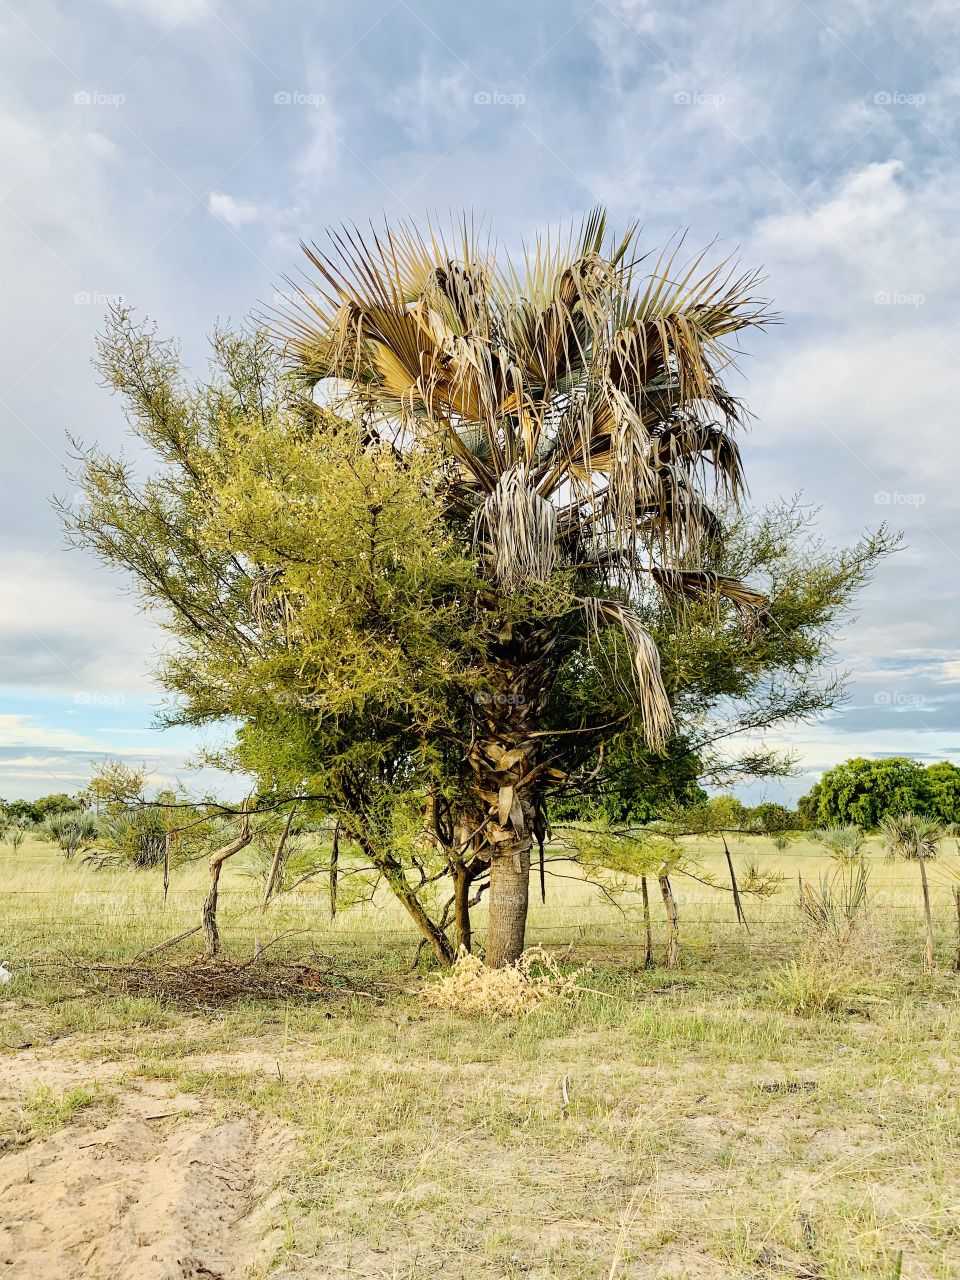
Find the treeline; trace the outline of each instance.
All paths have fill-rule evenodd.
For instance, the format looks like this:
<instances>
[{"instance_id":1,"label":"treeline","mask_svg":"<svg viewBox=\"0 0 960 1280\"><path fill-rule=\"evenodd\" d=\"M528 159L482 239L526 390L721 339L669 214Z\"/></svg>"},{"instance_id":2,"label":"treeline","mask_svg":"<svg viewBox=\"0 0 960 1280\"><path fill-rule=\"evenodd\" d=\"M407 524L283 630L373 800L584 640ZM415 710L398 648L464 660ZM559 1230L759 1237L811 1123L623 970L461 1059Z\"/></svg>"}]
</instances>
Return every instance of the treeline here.
<instances>
[{"instance_id":1,"label":"treeline","mask_svg":"<svg viewBox=\"0 0 960 1280\"><path fill-rule=\"evenodd\" d=\"M798 825L803 829L851 824L865 830L878 828L887 818L906 813L922 815L943 825L960 823L960 767L946 761L924 766L917 761L906 757L890 757L881 759L853 758L825 772L820 781L798 803Z\"/></svg>"},{"instance_id":2,"label":"treeline","mask_svg":"<svg viewBox=\"0 0 960 1280\"><path fill-rule=\"evenodd\" d=\"M34 801L18 799L8 801L0 798L0 823L4 826L15 824L26 826L42 825L48 819L87 808L90 799L83 792L73 797L62 792L41 797Z\"/></svg>"}]
</instances>

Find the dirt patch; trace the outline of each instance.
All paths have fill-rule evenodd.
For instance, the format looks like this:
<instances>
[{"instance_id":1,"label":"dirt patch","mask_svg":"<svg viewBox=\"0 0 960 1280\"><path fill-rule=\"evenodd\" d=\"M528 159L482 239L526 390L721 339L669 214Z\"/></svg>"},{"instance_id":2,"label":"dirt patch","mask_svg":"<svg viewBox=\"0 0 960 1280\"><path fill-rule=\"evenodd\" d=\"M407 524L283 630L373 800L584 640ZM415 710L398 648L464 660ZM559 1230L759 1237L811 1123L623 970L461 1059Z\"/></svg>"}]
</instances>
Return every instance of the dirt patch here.
<instances>
[{"instance_id":1,"label":"dirt patch","mask_svg":"<svg viewBox=\"0 0 960 1280\"><path fill-rule=\"evenodd\" d=\"M166 1092L151 1086L126 1092L111 1106L109 1116L73 1124L0 1159L0 1276L16 1280L239 1280L264 1255L274 1200L273 1185L293 1146L290 1136L245 1117L216 1120L198 1097Z\"/></svg>"}]
</instances>

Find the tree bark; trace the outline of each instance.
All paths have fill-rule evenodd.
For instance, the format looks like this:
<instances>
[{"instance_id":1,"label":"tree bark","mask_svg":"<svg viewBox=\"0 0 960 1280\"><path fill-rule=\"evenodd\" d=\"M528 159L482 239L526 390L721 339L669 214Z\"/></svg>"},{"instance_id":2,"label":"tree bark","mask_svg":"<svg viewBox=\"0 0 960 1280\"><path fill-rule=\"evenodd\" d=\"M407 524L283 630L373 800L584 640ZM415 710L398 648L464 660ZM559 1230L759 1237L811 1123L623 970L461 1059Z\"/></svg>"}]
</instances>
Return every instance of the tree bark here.
<instances>
[{"instance_id":1,"label":"tree bark","mask_svg":"<svg viewBox=\"0 0 960 1280\"><path fill-rule=\"evenodd\" d=\"M926 936L925 940L924 969L928 972L933 972L935 966L934 937L925 857L921 850L918 856L920 868L924 908Z\"/></svg>"},{"instance_id":2,"label":"tree bark","mask_svg":"<svg viewBox=\"0 0 960 1280\"><path fill-rule=\"evenodd\" d=\"M249 822L249 815L244 812L240 835L233 841L217 850L211 857L209 865L210 884L208 894L202 910L201 921L208 957L213 957L219 952L220 938L217 922L218 890L220 875L224 862L248 845L252 838Z\"/></svg>"},{"instance_id":3,"label":"tree bark","mask_svg":"<svg viewBox=\"0 0 960 1280\"><path fill-rule=\"evenodd\" d=\"M648 885L646 876L641 876L641 882L642 900L645 931L645 947L644 968L650 968L654 965L652 930Z\"/></svg>"},{"instance_id":4,"label":"tree bark","mask_svg":"<svg viewBox=\"0 0 960 1280\"><path fill-rule=\"evenodd\" d=\"M514 963L523 952L528 904L531 860L529 843L525 848L516 846L512 849L495 852L491 859L488 926L486 946L486 966L498 968Z\"/></svg>"},{"instance_id":5,"label":"tree bark","mask_svg":"<svg viewBox=\"0 0 960 1280\"><path fill-rule=\"evenodd\" d=\"M465 865L461 864L454 871L455 919L458 950L462 949L469 953L472 948L472 929L470 915L469 895L470 891L470 879Z\"/></svg>"},{"instance_id":6,"label":"tree bark","mask_svg":"<svg viewBox=\"0 0 960 1280\"><path fill-rule=\"evenodd\" d=\"M659 881L668 923L667 948L665 959L665 967L669 969L675 969L679 967L680 954L678 924L678 913L670 882L668 876L664 875L659 877Z\"/></svg>"}]
</instances>

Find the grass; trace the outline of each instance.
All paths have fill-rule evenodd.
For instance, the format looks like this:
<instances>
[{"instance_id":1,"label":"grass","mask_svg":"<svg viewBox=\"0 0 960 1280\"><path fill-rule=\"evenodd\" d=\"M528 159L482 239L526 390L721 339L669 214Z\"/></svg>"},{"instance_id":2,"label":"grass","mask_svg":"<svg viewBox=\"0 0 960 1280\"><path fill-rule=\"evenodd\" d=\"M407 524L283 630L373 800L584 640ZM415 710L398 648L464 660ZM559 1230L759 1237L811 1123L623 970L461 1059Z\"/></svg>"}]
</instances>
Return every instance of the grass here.
<instances>
[{"instance_id":1,"label":"grass","mask_svg":"<svg viewBox=\"0 0 960 1280\"><path fill-rule=\"evenodd\" d=\"M0 854L0 937L15 980L0 996L0 1064L27 1052L76 1063L77 1084L44 1093L34 1084L20 1100L36 1140L48 1125L93 1123L94 1085L120 1094L143 1083L197 1097L212 1116L244 1114L291 1137L297 1152L272 1169L270 1249L253 1265L254 1274L564 1280L666 1277L957 1277L960 1246L960 979L949 970L955 953L955 920L948 871L932 867L939 968L931 977L922 973L923 923L916 867L886 861L871 847L871 906L854 944L841 958L825 958L801 926L796 875L816 882L832 862L806 841L778 853L764 840L731 845L735 863L780 867L787 879L774 899L746 902L750 931L736 924L731 895L678 879L683 967L646 970L634 899L624 915L576 879L550 880L547 905L532 908L530 942L574 948L564 965L589 968L588 994L512 1019L428 1007L410 970L417 941L392 903L358 908L330 922L323 892L307 888L258 917L256 884L232 866L224 874L222 920L225 946L238 959L289 929L269 958L322 953L343 994L313 1003L245 1001L208 1012L102 990L83 970L85 961L128 958L195 924L203 891L203 867L177 872L165 912L158 876L124 871L90 872L34 842ZM721 849L705 846L705 862L719 879L726 873ZM348 993L346 978L381 998ZM172 954L181 959L197 950L193 938ZM662 921L655 916L657 953L663 950Z\"/></svg>"}]
</instances>

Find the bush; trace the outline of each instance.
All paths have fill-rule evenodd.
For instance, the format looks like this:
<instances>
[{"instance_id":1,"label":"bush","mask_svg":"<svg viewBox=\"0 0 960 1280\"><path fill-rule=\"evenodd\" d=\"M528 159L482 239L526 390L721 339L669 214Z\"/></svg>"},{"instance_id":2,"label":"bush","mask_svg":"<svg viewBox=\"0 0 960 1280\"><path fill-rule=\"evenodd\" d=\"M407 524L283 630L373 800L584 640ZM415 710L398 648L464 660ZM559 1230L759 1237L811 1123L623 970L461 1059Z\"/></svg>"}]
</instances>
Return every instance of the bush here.
<instances>
[{"instance_id":1,"label":"bush","mask_svg":"<svg viewBox=\"0 0 960 1280\"><path fill-rule=\"evenodd\" d=\"M850 975L838 967L821 963L804 963L790 962L781 970L771 974L770 985L774 1003L788 1013L798 1016L807 1016L848 1012L854 986Z\"/></svg>"},{"instance_id":2,"label":"bush","mask_svg":"<svg viewBox=\"0 0 960 1280\"><path fill-rule=\"evenodd\" d=\"M81 850L90 845L99 835L99 825L94 815L80 810L75 810L70 813L57 814L48 818L41 828L41 836L57 844L69 861Z\"/></svg>"}]
</instances>

